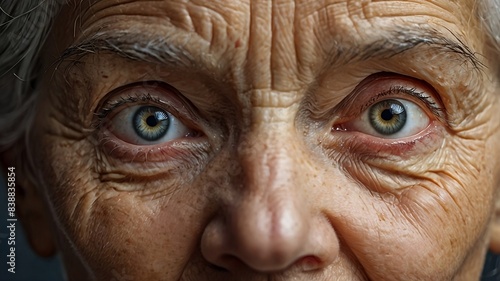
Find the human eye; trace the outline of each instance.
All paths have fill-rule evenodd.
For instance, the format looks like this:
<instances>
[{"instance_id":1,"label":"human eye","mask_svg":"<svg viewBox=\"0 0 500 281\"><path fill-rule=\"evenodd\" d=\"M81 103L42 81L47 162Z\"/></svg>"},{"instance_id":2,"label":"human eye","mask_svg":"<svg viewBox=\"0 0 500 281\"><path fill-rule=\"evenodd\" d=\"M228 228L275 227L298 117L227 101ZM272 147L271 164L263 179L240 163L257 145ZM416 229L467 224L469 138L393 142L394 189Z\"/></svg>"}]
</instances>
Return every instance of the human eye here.
<instances>
[{"instance_id":1,"label":"human eye","mask_svg":"<svg viewBox=\"0 0 500 281\"><path fill-rule=\"evenodd\" d=\"M109 154L116 157L136 161L146 160L151 161L163 161L167 157L172 158L189 149L191 143L195 142L203 135L197 123L197 119L193 110L187 101L173 88L168 85L145 82L124 86L112 91L104 102L97 114L101 143Z\"/></svg>"},{"instance_id":2,"label":"human eye","mask_svg":"<svg viewBox=\"0 0 500 281\"><path fill-rule=\"evenodd\" d=\"M348 98L343 106L348 109L344 117L339 118L332 129L336 131L355 132L379 139L386 139L393 140L410 138L423 134L432 123L442 118L443 111L438 97L432 87L419 80L391 74L385 74L369 78L355 91L354 96Z\"/></svg>"},{"instance_id":3,"label":"human eye","mask_svg":"<svg viewBox=\"0 0 500 281\"><path fill-rule=\"evenodd\" d=\"M190 129L180 120L168 111L160 107L146 104L127 107L123 109L109 120L110 130L115 136L128 143L136 145L151 145L165 143L183 137L187 137L190 133Z\"/></svg>"},{"instance_id":4,"label":"human eye","mask_svg":"<svg viewBox=\"0 0 500 281\"><path fill-rule=\"evenodd\" d=\"M388 98L378 101L364 110L360 117L350 122L342 125L349 130L354 130L377 137L382 138L394 139L408 137L417 134L426 128L430 123L430 118L424 109L416 102L402 98ZM405 91L397 90L401 93Z\"/></svg>"}]
</instances>

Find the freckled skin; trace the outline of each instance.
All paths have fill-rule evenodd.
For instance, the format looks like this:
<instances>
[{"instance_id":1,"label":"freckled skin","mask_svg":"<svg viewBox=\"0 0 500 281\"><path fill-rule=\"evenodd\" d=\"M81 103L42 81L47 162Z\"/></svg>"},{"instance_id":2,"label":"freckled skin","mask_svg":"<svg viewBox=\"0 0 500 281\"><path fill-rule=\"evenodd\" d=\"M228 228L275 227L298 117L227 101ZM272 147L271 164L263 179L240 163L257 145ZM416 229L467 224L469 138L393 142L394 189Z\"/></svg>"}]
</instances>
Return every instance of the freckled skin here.
<instances>
[{"instance_id":1,"label":"freckled skin","mask_svg":"<svg viewBox=\"0 0 500 281\"><path fill-rule=\"evenodd\" d=\"M201 1L100 1L79 10L70 5L61 12L43 53L46 67L68 46L99 30L119 30L167 37L184 46L202 66L197 74L102 54L83 58L81 63L49 70L43 80L30 150L39 170L37 186L44 197L58 249L62 254L70 280L296 280L475 280L479 277L492 230L495 200L498 196L500 147L498 83L492 82L488 70L471 77L464 68L446 69L447 62L442 56L429 65L422 53L412 53L403 58L327 66L328 49L341 39L349 44L373 39L392 27L427 25L441 32L452 31L479 53L485 47L469 19L467 6L450 1ZM156 79L172 85L196 107L203 120L194 125L204 136L187 140L174 150L127 151L92 127L92 119L107 93L123 85ZM410 145L377 139L358 132L337 132L330 130L337 117L328 114L366 77L378 72L395 72L418 84L423 80L436 90L431 95L448 110L450 125L433 117L433 124ZM352 116L354 111L340 108L333 115ZM72 23L78 17L78 26L73 37ZM150 87L153 96L159 89ZM120 160L129 154L130 161Z\"/></svg>"}]
</instances>

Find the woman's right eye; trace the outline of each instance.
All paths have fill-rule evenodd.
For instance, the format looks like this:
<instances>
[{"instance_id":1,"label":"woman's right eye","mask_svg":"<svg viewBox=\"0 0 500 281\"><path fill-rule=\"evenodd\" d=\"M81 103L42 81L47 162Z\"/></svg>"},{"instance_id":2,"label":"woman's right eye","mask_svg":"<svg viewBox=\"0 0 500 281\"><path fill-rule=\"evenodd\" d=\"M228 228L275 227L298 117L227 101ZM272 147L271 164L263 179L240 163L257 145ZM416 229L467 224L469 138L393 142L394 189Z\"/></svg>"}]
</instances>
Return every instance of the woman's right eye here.
<instances>
[{"instance_id":1,"label":"woman's right eye","mask_svg":"<svg viewBox=\"0 0 500 281\"><path fill-rule=\"evenodd\" d=\"M108 125L108 130L118 138L128 143L135 145L155 145L168 142L180 138L186 137L192 134L192 130L185 125L176 117L171 113L159 107L152 105L136 105L134 106L126 107L110 118Z\"/></svg>"}]
</instances>

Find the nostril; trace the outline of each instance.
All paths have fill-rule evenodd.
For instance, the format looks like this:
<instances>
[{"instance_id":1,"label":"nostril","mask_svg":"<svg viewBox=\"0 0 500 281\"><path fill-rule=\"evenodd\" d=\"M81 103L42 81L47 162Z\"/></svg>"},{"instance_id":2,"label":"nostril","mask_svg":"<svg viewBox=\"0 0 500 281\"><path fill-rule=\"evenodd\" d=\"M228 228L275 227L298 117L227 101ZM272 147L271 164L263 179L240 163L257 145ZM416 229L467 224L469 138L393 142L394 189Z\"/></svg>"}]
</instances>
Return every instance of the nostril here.
<instances>
[{"instance_id":1,"label":"nostril","mask_svg":"<svg viewBox=\"0 0 500 281\"><path fill-rule=\"evenodd\" d=\"M212 269L216 271L223 272L229 272L229 270L223 267L216 265L212 263L208 262L208 266Z\"/></svg>"},{"instance_id":2,"label":"nostril","mask_svg":"<svg viewBox=\"0 0 500 281\"><path fill-rule=\"evenodd\" d=\"M320 259L319 258L315 256L309 255L310 256L305 256L296 261L296 266L300 267L303 271L313 271L318 269L322 267L322 263Z\"/></svg>"},{"instance_id":3,"label":"nostril","mask_svg":"<svg viewBox=\"0 0 500 281\"><path fill-rule=\"evenodd\" d=\"M245 267L246 263L236 257L232 255L223 255L217 260L217 264L211 262L207 262L210 268L217 271L222 272L230 272L234 270L240 269ZM313 271L322 268L323 263L320 258L313 255L309 255L297 259L295 263L288 265L290 266L283 267L283 269L290 267L294 267L298 268L302 271Z\"/></svg>"},{"instance_id":4,"label":"nostril","mask_svg":"<svg viewBox=\"0 0 500 281\"><path fill-rule=\"evenodd\" d=\"M232 255L228 254L224 254L210 261L207 260L207 262L211 268L217 271L224 272L231 272L235 270L236 269L241 268L245 265L244 264L240 259Z\"/></svg>"}]
</instances>

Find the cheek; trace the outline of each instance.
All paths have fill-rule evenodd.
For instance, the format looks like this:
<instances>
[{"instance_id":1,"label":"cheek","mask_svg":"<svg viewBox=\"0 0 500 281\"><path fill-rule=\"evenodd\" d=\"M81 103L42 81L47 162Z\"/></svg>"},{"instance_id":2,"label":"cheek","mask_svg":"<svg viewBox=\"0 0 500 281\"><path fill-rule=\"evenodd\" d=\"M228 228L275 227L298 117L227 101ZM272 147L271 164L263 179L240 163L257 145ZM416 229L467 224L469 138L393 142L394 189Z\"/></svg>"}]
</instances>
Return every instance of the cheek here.
<instances>
[{"instance_id":1,"label":"cheek","mask_svg":"<svg viewBox=\"0 0 500 281\"><path fill-rule=\"evenodd\" d=\"M146 280L175 280L179 278L184 267L196 246L196 236L199 231L196 224L191 223L190 218L196 216L180 204L173 203L183 199L174 197L168 199L170 205L151 209L152 202L145 203L144 199L130 196L126 194L116 194L109 199L101 198L95 201L92 208L88 210L91 223L88 228L81 231L74 236L75 241L95 274L103 281L111 278L110 269L116 269L129 276L140 276ZM82 231L86 231L87 237L81 235ZM159 206L165 202L157 202Z\"/></svg>"},{"instance_id":2,"label":"cheek","mask_svg":"<svg viewBox=\"0 0 500 281\"><path fill-rule=\"evenodd\" d=\"M190 207L200 198L190 190L195 190L181 185L172 194L143 192L154 187L149 182L135 183L138 187L130 191L120 191L101 181L95 172L95 148L91 143L84 140L71 140L43 133L35 149L37 163L43 179L43 185L48 194L48 198L58 230L60 249L80 258L76 263L86 264L99 280L112 280L118 274L124 276L140 276L146 280L178 279L197 243L200 230L201 212L196 208Z\"/></svg>"},{"instance_id":3,"label":"cheek","mask_svg":"<svg viewBox=\"0 0 500 281\"><path fill-rule=\"evenodd\" d=\"M323 186L325 204L328 208L329 218L339 235L373 280L388 280L387 275L408 280L449 280L460 270L484 236L492 205L491 198L494 184L490 169L480 167L479 163L487 164L486 160L481 160L486 153L485 141L458 140L446 142L440 154L432 161L418 161L413 165L404 165L405 161L393 162L385 160L386 169L369 169L367 163L359 164L355 158L351 159L351 169L355 169L358 174L370 174L362 181L349 179L345 182L338 182L343 175L334 176L334 171L329 171ZM398 183L404 189L396 190L386 187L390 183ZM382 184L382 188L372 188Z\"/></svg>"}]
</instances>

